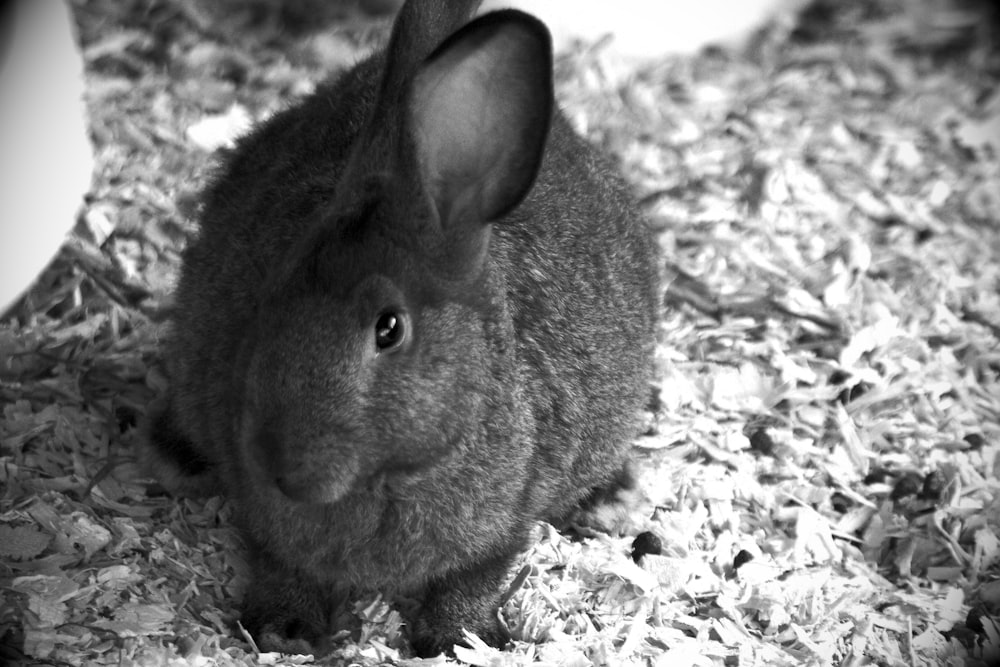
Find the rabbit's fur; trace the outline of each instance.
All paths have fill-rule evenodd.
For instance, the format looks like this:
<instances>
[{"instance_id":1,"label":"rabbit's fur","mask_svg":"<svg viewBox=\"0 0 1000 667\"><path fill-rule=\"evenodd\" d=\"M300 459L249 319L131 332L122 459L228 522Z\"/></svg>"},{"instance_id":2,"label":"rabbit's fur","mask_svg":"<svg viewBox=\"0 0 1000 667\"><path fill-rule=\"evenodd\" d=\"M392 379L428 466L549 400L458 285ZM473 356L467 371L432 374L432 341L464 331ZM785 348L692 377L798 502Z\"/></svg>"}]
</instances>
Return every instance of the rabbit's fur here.
<instances>
[{"instance_id":1,"label":"rabbit's fur","mask_svg":"<svg viewBox=\"0 0 1000 667\"><path fill-rule=\"evenodd\" d=\"M623 183L606 160L574 134L552 102L551 47L546 29L537 20L514 10L488 14L464 26L475 3L416 0L402 8L388 46L299 104L273 117L238 144L205 194L200 234L184 252L171 340L165 354L172 380L169 395L152 413L147 459L169 488L220 488L231 497L251 551L255 576L244 604L242 622L266 648L300 650L329 634L329 613L348 591L382 590L423 600L410 622L411 641L421 656L451 649L466 628L496 646L507 640L496 610L509 570L537 520L563 520L590 496L620 484L648 387L657 295L654 244Z\"/></svg>"}]
</instances>

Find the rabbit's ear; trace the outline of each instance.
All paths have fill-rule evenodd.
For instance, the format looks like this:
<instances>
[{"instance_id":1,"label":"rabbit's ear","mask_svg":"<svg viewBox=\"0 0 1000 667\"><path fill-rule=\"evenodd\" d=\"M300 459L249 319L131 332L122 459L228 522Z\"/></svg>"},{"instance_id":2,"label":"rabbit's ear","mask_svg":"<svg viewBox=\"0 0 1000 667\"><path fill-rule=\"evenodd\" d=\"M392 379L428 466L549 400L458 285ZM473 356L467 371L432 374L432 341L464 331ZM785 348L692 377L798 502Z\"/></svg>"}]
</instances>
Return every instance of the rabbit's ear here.
<instances>
[{"instance_id":1,"label":"rabbit's ear","mask_svg":"<svg viewBox=\"0 0 1000 667\"><path fill-rule=\"evenodd\" d=\"M517 11L508 10L485 15L453 34L424 62L413 80L409 102L409 125L413 133L422 180L435 206L446 237L469 224L481 224L498 219L519 204L531 188L542 159L553 108L551 39L545 26L535 18Z\"/></svg>"}]
</instances>

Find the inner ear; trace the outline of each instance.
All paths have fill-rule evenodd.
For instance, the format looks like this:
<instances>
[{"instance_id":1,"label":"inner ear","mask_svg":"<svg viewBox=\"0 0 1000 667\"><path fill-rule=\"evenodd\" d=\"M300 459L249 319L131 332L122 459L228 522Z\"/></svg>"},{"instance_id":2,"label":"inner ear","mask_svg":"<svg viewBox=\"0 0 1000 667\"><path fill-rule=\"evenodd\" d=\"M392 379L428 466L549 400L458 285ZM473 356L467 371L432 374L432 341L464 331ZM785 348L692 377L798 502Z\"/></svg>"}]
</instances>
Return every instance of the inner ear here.
<instances>
[{"instance_id":1,"label":"inner ear","mask_svg":"<svg viewBox=\"0 0 1000 667\"><path fill-rule=\"evenodd\" d=\"M409 103L410 122L417 151L417 161L423 182L445 229L468 224L479 225L496 220L518 205L530 190L541 163L553 107L551 42L547 29L538 20L521 12L510 10L488 14L472 22L448 38L423 64L413 80Z\"/></svg>"}]
</instances>

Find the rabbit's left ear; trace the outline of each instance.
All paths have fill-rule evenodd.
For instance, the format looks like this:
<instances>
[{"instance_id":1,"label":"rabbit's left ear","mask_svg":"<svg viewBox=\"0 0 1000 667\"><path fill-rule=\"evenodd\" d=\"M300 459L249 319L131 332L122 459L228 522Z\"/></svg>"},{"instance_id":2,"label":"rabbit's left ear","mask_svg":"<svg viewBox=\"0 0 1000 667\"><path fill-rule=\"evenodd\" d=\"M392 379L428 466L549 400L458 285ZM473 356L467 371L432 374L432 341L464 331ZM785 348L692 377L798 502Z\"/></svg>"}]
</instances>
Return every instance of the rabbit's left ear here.
<instances>
[{"instance_id":1,"label":"rabbit's left ear","mask_svg":"<svg viewBox=\"0 0 1000 667\"><path fill-rule=\"evenodd\" d=\"M452 35L425 61L414 77L408 103L409 125L415 140L420 177L434 205L445 235L476 233L466 227L494 221L518 205L530 190L541 163L553 109L551 37L542 22L522 12L507 10L481 16Z\"/></svg>"}]
</instances>

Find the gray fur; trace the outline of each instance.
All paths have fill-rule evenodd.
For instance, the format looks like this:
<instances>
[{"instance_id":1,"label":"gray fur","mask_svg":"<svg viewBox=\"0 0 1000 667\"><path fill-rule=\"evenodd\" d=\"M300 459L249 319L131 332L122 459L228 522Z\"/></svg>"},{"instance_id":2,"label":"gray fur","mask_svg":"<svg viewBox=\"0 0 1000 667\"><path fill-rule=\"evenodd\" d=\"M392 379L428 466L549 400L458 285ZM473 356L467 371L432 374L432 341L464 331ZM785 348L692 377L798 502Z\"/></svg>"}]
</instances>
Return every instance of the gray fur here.
<instances>
[{"instance_id":1,"label":"gray fur","mask_svg":"<svg viewBox=\"0 0 1000 667\"><path fill-rule=\"evenodd\" d=\"M256 576L244 604L243 622L267 648L298 649L329 634L329 613L347 591L377 590L420 597L424 604L410 620L411 638L419 655L435 654L461 641L463 626L498 646L507 640L495 612L509 570L537 520L561 521L600 490L620 484L648 387L656 308L655 245L623 182L604 158L572 132L562 114L551 109L551 47L542 25L513 10L475 20L428 58L428 51L466 21L476 3L418 0L403 7L388 48L265 123L237 145L205 194L200 233L185 250L171 338L165 352L171 379L170 395L151 414L146 460L171 489L224 489L250 545ZM484 99L432 99L433 82L464 72L467 54L499 69ZM451 115L467 108L498 123L479 146L452 146L429 109ZM404 310L411 337L391 355L372 347L372 321L386 305ZM479 150L501 161L476 167ZM504 51L509 38L522 56ZM484 101L504 108L493 116ZM476 221L482 211L499 218Z\"/></svg>"}]
</instances>

